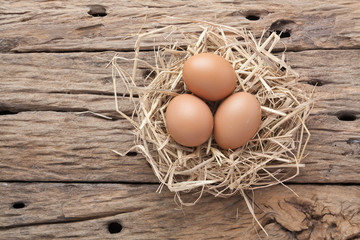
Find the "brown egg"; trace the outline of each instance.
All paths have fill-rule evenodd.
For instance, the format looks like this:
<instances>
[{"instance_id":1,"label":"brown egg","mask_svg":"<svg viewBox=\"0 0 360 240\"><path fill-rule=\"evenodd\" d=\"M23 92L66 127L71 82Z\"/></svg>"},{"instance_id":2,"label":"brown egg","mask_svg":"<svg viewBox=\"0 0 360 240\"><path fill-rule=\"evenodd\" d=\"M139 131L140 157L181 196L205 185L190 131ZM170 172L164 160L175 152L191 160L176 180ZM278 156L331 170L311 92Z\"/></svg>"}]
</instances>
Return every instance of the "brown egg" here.
<instances>
[{"instance_id":1,"label":"brown egg","mask_svg":"<svg viewBox=\"0 0 360 240\"><path fill-rule=\"evenodd\" d=\"M214 137L217 144L224 149L234 149L244 145L251 139L252 139L257 132L259 128L261 120L261 109L260 104L254 95L243 92L239 92L230 96L222 102L215 113L214 126Z\"/></svg>"},{"instance_id":2,"label":"brown egg","mask_svg":"<svg viewBox=\"0 0 360 240\"><path fill-rule=\"evenodd\" d=\"M183 78L186 85L188 89L196 95L204 99L211 101L215 101L220 100L231 94L234 90L236 86L236 75L234 70L231 64L227 60L220 56L210 53L200 53L189 58L185 63L183 67Z\"/></svg>"},{"instance_id":3,"label":"brown egg","mask_svg":"<svg viewBox=\"0 0 360 240\"><path fill-rule=\"evenodd\" d=\"M200 145L205 142L211 136L214 122L212 113L206 103L197 97L189 94L183 94L177 96L171 100L168 106L165 114L167 129L173 139L178 143L185 146L191 147Z\"/></svg>"}]
</instances>

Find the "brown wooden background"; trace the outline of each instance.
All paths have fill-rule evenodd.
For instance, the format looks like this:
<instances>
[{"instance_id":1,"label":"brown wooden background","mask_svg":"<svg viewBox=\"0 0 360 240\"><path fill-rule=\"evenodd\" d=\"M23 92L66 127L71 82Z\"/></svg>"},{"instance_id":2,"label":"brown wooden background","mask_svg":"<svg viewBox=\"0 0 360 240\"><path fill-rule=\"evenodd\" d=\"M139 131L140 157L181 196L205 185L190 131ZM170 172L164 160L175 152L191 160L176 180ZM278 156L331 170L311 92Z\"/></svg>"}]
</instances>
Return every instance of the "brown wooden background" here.
<instances>
[{"instance_id":1,"label":"brown wooden background","mask_svg":"<svg viewBox=\"0 0 360 240\"><path fill-rule=\"evenodd\" d=\"M97 1L12 1L0 0L0 239L260 239L360 239L360 13L360 2L356 0L313 1L309 0L234 1L216 0L196 1L192 0L178 1L163 0L155 1L98 1L100 5L94 5ZM173 200L173 194L165 190L160 194L155 193L158 183L144 157L134 152L123 158L113 154L111 148L124 153L132 144L131 126L115 113L112 92L111 69L104 69L117 50L124 57L133 58L134 36L140 29L144 32L170 24L183 25L193 19L204 20L239 27L246 27L258 35L264 29L281 32L284 45L277 47L280 52L286 44L288 62L301 76L301 86L309 92L317 84L315 96L317 101L308 122L312 135L308 148L308 156L305 160L306 168L301 171L301 175L287 184L301 197L297 197L284 187L278 186L255 192L257 217L271 236L267 237L257 228L240 195L225 200L206 196L195 206L178 209ZM154 40L148 39L143 43L142 57L152 59ZM121 109L129 114L133 108L125 96L120 99ZM110 116L113 120L102 119L90 114L76 114L88 110ZM140 67L137 81L142 81L149 69ZM130 72L131 62L121 64ZM120 87L119 92L126 92Z\"/></svg>"}]
</instances>

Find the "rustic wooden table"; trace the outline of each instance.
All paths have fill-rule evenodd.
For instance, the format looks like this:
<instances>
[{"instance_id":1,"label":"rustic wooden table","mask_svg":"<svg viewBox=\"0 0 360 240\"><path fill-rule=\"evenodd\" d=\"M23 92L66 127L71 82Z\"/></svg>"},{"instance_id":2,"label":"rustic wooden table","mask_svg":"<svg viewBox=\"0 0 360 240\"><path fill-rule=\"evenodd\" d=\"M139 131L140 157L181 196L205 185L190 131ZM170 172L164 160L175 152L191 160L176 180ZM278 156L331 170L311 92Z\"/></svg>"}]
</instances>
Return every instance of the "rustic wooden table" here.
<instances>
[{"instance_id":1,"label":"rustic wooden table","mask_svg":"<svg viewBox=\"0 0 360 240\"><path fill-rule=\"evenodd\" d=\"M360 2L356 0L326 0L217 1L173 1L169 0L149 1L99 1L100 5L92 5L96 1L12 1L0 0L0 235L1 239L199 239L360 239ZM155 193L158 183L143 156L133 152L124 157L113 154L111 148L124 153L132 144L131 126L114 111L111 70L104 68L117 50L121 56L131 58L136 35L140 28L144 32L169 24L182 25L193 19L204 20L252 30L257 36L264 28L283 33L282 40L286 46L288 62L300 75L301 86L309 92L316 85L316 104L307 122L312 134L305 161L306 167L299 176L287 184L300 196L297 197L282 185L255 192L256 214L269 234L268 238L259 230L240 196L223 199L206 196L195 206L178 209L170 192ZM143 44L142 55L151 59L153 42L149 40ZM125 97L120 99L121 109L128 113L132 110L131 102ZM114 120L108 120L89 114L76 114L88 110L110 116ZM139 68L139 82L149 69ZM131 63L124 62L123 67L130 71Z\"/></svg>"}]
</instances>

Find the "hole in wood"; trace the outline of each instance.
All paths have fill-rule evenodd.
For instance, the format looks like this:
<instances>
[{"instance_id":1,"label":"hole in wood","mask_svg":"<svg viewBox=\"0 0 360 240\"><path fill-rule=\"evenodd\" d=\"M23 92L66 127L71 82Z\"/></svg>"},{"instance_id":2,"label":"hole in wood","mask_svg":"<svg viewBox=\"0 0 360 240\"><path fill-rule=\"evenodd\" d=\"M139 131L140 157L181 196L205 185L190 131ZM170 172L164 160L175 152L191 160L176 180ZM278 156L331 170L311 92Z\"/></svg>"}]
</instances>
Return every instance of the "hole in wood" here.
<instances>
[{"instance_id":1,"label":"hole in wood","mask_svg":"<svg viewBox=\"0 0 360 240\"><path fill-rule=\"evenodd\" d=\"M337 115L338 119L341 121L354 121L356 120L356 116L353 112L347 111L341 111L343 112L339 112Z\"/></svg>"},{"instance_id":2,"label":"hole in wood","mask_svg":"<svg viewBox=\"0 0 360 240\"><path fill-rule=\"evenodd\" d=\"M145 69L143 72L143 78L147 80L147 79L152 80L156 77L157 73L156 75L156 72L151 69Z\"/></svg>"},{"instance_id":3,"label":"hole in wood","mask_svg":"<svg viewBox=\"0 0 360 240\"><path fill-rule=\"evenodd\" d=\"M251 21L256 21L260 19L260 17L255 15L249 15L245 17L247 18L246 19L250 20Z\"/></svg>"},{"instance_id":4,"label":"hole in wood","mask_svg":"<svg viewBox=\"0 0 360 240\"><path fill-rule=\"evenodd\" d=\"M89 9L88 14L94 17L103 17L107 15L105 7L100 5L91 5L89 6L90 10Z\"/></svg>"},{"instance_id":5,"label":"hole in wood","mask_svg":"<svg viewBox=\"0 0 360 240\"><path fill-rule=\"evenodd\" d=\"M116 222L110 222L108 225L108 230L110 234L115 234L121 232L122 228L122 225L120 223Z\"/></svg>"},{"instance_id":6,"label":"hole in wood","mask_svg":"<svg viewBox=\"0 0 360 240\"><path fill-rule=\"evenodd\" d=\"M20 209L25 207L25 203L21 202L17 202L13 203L12 207L15 209Z\"/></svg>"},{"instance_id":7,"label":"hole in wood","mask_svg":"<svg viewBox=\"0 0 360 240\"><path fill-rule=\"evenodd\" d=\"M275 30L276 34L280 36L280 38L289 38L291 36L290 32L291 31L287 29L284 31L276 30L276 32Z\"/></svg>"},{"instance_id":8,"label":"hole in wood","mask_svg":"<svg viewBox=\"0 0 360 240\"><path fill-rule=\"evenodd\" d=\"M289 38L291 35L291 29L293 29L295 25L295 22L290 20L281 19L272 23L269 29L270 32L274 32L282 38Z\"/></svg>"},{"instance_id":9,"label":"hole in wood","mask_svg":"<svg viewBox=\"0 0 360 240\"><path fill-rule=\"evenodd\" d=\"M309 80L307 83L310 85L317 86L322 86L323 84L324 83L320 80L316 79L311 79L313 80Z\"/></svg>"},{"instance_id":10,"label":"hole in wood","mask_svg":"<svg viewBox=\"0 0 360 240\"><path fill-rule=\"evenodd\" d=\"M131 151L127 153L126 156L137 156L138 153L134 151Z\"/></svg>"}]
</instances>

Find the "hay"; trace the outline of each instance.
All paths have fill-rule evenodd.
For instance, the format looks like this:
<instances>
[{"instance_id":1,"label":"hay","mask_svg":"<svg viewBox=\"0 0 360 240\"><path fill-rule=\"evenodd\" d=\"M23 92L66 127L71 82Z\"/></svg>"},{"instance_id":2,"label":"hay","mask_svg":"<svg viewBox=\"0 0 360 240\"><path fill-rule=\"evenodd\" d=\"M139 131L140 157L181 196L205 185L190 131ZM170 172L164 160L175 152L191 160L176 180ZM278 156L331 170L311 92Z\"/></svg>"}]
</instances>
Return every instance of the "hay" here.
<instances>
[{"instance_id":1,"label":"hay","mask_svg":"<svg viewBox=\"0 0 360 240\"><path fill-rule=\"evenodd\" d=\"M280 39L274 32L265 39L265 32L258 40L247 30L212 24L207 24L199 34L182 34L188 43L185 48L170 40L167 45L154 51L156 65L145 64L150 66L157 76L145 87L139 87L136 83L136 72L139 62L144 62L140 57L140 47L142 38L162 34L166 40L175 32L180 34L183 29L170 26L140 35L136 43L133 70L132 74L125 72L118 63L122 58L116 56L112 59L114 87L116 97L116 81L120 78L125 85L135 108L133 115L129 117L119 110L116 98L116 110L134 125L135 144L133 148L143 153L160 182L159 192L164 185L176 195L180 205L194 205L201 197L204 191L219 197L228 197L238 193L242 194L252 214L254 213L244 191L267 187L284 182L298 175L300 167L305 166L300 162L304 157L304 151L310 135L305 123L310 111L311 105L311 97L297 87L297 80L298 76L285 61L284 53L279 57L271 53ZM237 74L237 86L234 92L243 91L256 95L262 107L262 122L259 130L255 137L244 146L234 150L224 150L218 147L212 138L200 146L191 148L182 146L173 141L166 130L165 115L166 108L170 100L178 94L189 93L182 79L182 68L185 61L193 55L202 52L212 52L224 57L232 64ZM199 194L193 202L184 202L179 193L197 191ZM207 102L214 113L219 103ZM135 92L139 98L133 98Z\"/></svg>"}]
</instances>

